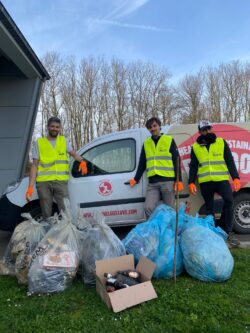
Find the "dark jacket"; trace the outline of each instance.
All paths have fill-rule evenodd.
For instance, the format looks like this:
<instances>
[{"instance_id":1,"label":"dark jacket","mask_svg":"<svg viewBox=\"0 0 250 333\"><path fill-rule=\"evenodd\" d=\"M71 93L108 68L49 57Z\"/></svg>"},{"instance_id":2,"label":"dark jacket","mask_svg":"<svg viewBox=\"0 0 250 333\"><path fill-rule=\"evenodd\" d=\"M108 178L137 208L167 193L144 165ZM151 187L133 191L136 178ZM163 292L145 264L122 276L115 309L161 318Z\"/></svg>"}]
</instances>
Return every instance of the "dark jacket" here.
<instances>
[{"instance_id":1,"label":"dark jacket","mask_svg":"<svg viewBox=\"0 0 250 333\"><path fill-rule=\"evenodd\" d=\"M139 164L137 170L136 174L134 178L138 183L143 174L146 169L146 156L145 152L144 145L143 145L140 156ZM171 144L170 148L170 152L172 155L172 159L174 167L175 173L176 176L177 172L177 158L179 155L178 148L173 138ZM175 181L177 177L165 177L157 175L156 175L149 177L149 183L163 182L168 181ZM152 138L155 144L156 146L160 138L160 136L157 138ZM181 182L182 178L181 173L181 169L180 167L179 175L179 179Z\"/></svg>"},{"instance_id":2,"label":"dark jacket","mask_svg":"<svg viewBox=\"0 0 250 333\"><path fill-rule=\"evenodd\" d=\"M225 145L224 146L224 159L232 179L238 178L239 180L239 175L230 149L226 141L224 140ZM191 154L191 158L189 172L189 184L195 182L197 175L199 163L192 147ZM202 136L197 137L197 142L202 145L206 146L206 147L209 152L210 144L216 141L216 135L213 133L210 134L214 134L214 139L208 141L204 140Z\"/></svg>"}]
</instances>

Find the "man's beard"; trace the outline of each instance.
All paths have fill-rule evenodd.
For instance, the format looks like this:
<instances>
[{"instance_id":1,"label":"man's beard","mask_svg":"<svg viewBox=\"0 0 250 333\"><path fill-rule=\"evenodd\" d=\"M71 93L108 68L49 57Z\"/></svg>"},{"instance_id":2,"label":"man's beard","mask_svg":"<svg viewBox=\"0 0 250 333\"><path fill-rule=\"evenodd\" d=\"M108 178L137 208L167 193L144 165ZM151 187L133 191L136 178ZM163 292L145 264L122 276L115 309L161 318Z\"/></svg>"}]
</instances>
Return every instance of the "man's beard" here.
<instances>
[{"instance_id":1,"label":"man's beard","mask_svg":"<svg viewBox=\"0 0 250 333\"><path fill-rule=\"evenodd\" d=\"M55 138L57 137L59 133L57 132L52 131L54 132L50 131L49 131L49 136Z\"/></svg>"}]
</instances>

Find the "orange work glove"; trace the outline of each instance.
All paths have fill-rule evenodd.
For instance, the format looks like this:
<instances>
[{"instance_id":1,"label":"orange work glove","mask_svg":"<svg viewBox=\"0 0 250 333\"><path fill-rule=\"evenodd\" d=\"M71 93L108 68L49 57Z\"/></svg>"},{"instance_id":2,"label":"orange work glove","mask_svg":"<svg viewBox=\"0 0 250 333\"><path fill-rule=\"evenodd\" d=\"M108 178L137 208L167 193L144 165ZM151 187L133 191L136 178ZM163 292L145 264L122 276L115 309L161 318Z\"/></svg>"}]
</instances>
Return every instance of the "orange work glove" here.
<instances>
[{"instance_id":1,"label":"orange work glove","mask_svg":"<svg viewBox=\"0 0 250 333\"><path fill-rule=\"evenodd\" d=\"M197 188L195 184L193 183L191 183L188 185L190 194L195 195L197 194Z\"/></svg>"},{"instance_id":2,"label":"orange work glove","mask_svg":"<svg viewBox=\"0 0 250 333\"><path fill-rule=\"evenodd\" d=\"M78 171L81 171L82 175L86 175L88 171L87 169L87 165L85 161L82 160L79 165Z\"/></svg>"},{"instance_id":3,"label":"orange work glove","mask_svg":"<svg viewBox=\"0 0 250 333\"><path fill-rule=\"evenodd\" d=\"M183 191L184 187L182 182L180 181L176 182L174 184L174 191L177 191L177 187L178 188L178 192L179 192Z\"/></svg>"},{"instance_id":4,"label":"orange work glove","mask_svg":"<svg viewBox=\"0 0 250 333\"><path fill-rule=\"evenodd\" d=\"M26 200L29 201L33 198L32 197L34 190L32 185L29 185L28 190L26 192Z\"/></svg>"},{"instance_id":5,"label":"orange work glove","mask_svg":"<svg viewBox=\"0 0 250 333\"><path fill-rule=\"evenodd\" d=\"M130 186L132 187L136 185L137 183L137 181L133 178L129 180Z\"/></svg>"},{"instance_id":6,"label":"orange work glove","mask_svg":"<svg viewBox=\"0 0 250 333\"><path fill-rule=\"evenodd\" d=\"M241 184L239 179L237 178L236 177L233 181L234 188L235 192L239 191L241 188Z\"/></svg>"}]
</instances>

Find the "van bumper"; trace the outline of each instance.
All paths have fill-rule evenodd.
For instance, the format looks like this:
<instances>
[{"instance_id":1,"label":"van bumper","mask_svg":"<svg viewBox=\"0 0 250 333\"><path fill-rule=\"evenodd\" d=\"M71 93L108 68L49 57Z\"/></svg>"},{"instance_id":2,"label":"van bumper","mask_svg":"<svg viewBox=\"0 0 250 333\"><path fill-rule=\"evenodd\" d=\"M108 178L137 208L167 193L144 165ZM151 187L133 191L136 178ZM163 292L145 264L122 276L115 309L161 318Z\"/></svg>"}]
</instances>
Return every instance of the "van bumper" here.
<instances>
[{"instance_id":1,"label":"van bumper","mask_svg":"<svg viewBox=\"0 0 250 333\"><path fill-rule=\"evenodd\" d=\"M21 213L21 207L17 206L10 202L6 195L3 195L0 199L0 230L7 231L12 231L14 230L16 225L21 222L22 219L20 215Z\"/></svg>"}]
</instances>

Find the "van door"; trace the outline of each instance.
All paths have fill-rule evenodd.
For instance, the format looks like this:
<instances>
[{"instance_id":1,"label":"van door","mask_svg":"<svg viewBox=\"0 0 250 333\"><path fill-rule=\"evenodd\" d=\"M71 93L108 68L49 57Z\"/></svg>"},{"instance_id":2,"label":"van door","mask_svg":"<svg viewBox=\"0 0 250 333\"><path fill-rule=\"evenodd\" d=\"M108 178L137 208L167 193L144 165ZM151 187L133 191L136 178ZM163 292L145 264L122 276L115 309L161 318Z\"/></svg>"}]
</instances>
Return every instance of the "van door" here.
<instances>
[{"instance_id":1,"label":"van door","mask_svg":"<svg viewBox=\"0 0 250 333\"><path fill-rule=\"evenodd\" d=\"M81 153L82 157L87 161L88 170L88 174L82 177L77 170L77 162L73 163L71 171L72 175L69 184L70 198L75 211L80 209L83 216L87 219L92 219L94 212L98 211L104 213L106 223L112 225L126 225L141 222L144 218L144 211L143 207L145 198L142 195L142 182L131 188L127 183L129 179L134 177L141 147L140 135L138 131L131 131L131 135L111 135L109 141L107 137L103 140L99 140L99 144L94 144Z\"/></svg>"}]
</instances>

